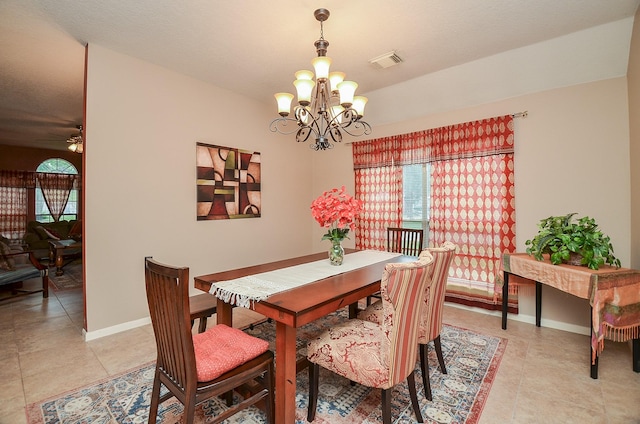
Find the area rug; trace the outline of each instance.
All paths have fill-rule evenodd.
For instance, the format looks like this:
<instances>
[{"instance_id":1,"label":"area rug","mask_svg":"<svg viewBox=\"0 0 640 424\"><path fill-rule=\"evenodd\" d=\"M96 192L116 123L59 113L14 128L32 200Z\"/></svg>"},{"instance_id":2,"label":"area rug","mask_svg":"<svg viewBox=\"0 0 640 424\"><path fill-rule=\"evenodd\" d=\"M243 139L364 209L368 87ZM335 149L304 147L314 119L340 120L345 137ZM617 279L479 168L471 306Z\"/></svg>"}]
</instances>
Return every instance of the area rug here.
<instances>
[{"instance_id":1,"label":"area rug","mask_svg":"<svg viewBox=\"0 0 640 424\"><path fill-rule=\"evenodd\" d=\"M83 272L82 261L75 261L64 266L62 275L58 276L55 275L56 270L55 266L49 269L49 280L53 289L56 291L60 291L81 288L83 284Z\"/></svg>"},{"instance_id":2,"label":"area rug","mask_svg":"<svg viewBox=\"0 0 640 424\"><path fill-rule=\"evenodd\" d=\"M419 363L416 368L416 382L420 406L425 423L459 423L474 424L478 422L506 346L506 339L483 335L467 329L445 325L441 337L443 351L448 374L444 375L440 372L435 354L430 345L429 355L433 401L429 402L424 398ZM27 424L70 424L99 423L107 424L146 423L155 364L151 363L141 367L79 389L26 406ZM318 405L315 424L377 423L382 422L380 406L380 391L357 385L352 386L348 380L321 369ZM416 423L411 407L406 382L395 388L392 398L392 415L394 423ZM311 337L322 329L346 318L346 310L328 316L298 330L300 355L304 355L305 337ZM306 424L308 378L306 370L297 375L297 401L296 424ZM181 422L182 405L173 398L160 405L158 423L172 424ZM206 423L211 415L217 415L226 408L225 402L215 397L197 406L196 423ZM231 424L252 424L266 422L264 414L256 408L249 408L224 422ZM267 322L245 332L274 341L275 325Z\"/></svg>"}]
</instances>

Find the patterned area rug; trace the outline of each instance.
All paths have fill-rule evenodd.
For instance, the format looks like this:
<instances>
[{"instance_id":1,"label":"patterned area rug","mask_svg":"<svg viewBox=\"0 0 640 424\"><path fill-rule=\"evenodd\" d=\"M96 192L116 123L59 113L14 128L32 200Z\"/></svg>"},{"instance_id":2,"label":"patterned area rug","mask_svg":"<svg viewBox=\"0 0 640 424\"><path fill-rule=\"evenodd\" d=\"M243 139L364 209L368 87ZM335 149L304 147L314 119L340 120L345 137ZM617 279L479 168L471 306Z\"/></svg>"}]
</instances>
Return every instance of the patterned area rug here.
<instances>
[{"instance_id":1,"label":"patterned area rug","mask_svg":"<svg viewBox=\"0 0 640 424\"><path fill-rule=\"evenodd\" d=\"M416 368L416 382L419 401L425 423L459 423L474 424L478 422L506 345L506 339L482 335L462 328L445 325L441 338L448 374L444 375L440 372L435 354L430 345L429 354L433 402L424 399L419 363ZM111 378L26 407L28 424L114 423L146 423L155 365L149 364ZM380 407L380 391L357 385L351 386L349 381L321 369L319 398L315 424L377 423L382 422ZM392 400L392 416L395 423L415 423L406 383L396 387ZM346 311L341 310L298 330L300 355L305 355L305 339L312 337L322 329L346 318ZM306 370L297 375L297 403L296 424L306 423L308 377ZM160 406L158 423L172 424L181 422L182 405L173 398ZM210 416L217 415L227 407L220 399L210 399L197 407L196 423L207 423ZM266 422L264 414L256 408L250 408L224 422L250 424ZM263 323L246 332L273 341L275 334L275 324Z\"/></svg>"},{"instance_id":2,"label":"patterned area rug","mask_svg":"<svg viewBox=\"0 0 640 424\"><path fill-rule=\"evenodd\" d=\"M49 280L54 290L59 291L81 288L83 284L83 272L82 261L75 261L64 266L62 275L58 276L55 276L56 268L52 266L49 270Z\"/></svg>"}]
</instances>

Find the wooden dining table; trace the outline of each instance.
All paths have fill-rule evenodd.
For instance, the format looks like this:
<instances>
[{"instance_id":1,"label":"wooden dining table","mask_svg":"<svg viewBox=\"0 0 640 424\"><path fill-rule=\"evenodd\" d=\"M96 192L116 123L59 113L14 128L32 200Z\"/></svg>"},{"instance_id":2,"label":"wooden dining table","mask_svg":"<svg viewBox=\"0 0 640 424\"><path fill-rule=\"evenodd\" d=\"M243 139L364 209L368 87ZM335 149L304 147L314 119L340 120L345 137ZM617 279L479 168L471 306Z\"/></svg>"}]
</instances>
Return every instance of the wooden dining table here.
<instances>
[{"instance_id":1,"label":"wooden dining table","mask_svg":"<svg viewBox=\"0 0 640 424\"><path fill-rule=\"evenodd\" d=\"M349 307L351 317L357 313L357 302L362 299L379 291L382 274L386 263L415 261L415 257L405 256L396 257L342 273L272 295L265 299L251 304L251 309L276 322L275 365L276 380L275 387L275 403L276 423L286 424L295 422L296 404L296 332L298 328L343 307ZM321 260L327 260L327 253L323 252L289 259L194 277L195 288L208 292L214 283L225 281ZM217 306L217 323L232 326L232 317L233 305L218 299ZM345 263L348 259L354 249L346 249Z\"/></svg>"}]
</instances>

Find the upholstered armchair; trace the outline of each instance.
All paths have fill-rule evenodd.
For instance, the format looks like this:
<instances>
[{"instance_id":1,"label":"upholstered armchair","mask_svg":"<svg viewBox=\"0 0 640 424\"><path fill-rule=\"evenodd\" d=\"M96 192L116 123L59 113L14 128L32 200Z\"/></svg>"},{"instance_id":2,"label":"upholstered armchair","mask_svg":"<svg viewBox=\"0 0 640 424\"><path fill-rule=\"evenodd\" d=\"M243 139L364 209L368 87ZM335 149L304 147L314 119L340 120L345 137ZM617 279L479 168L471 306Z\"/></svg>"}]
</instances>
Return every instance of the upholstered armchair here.
<instances>
[{"instance_id":1,"label":"upholstered armchair","mask_svg":"<svg viewBox=\"0 0 640 424\"><path fill-rule=\"evenodd\" d=\"M455 255L456 245L447 241L441 247L424 249L421 255L428 255L433 257L433 263L429 270L429 277L432 281L425 296L426 304L423 309L418 340L420 349L421 369L426 399L432 400L432 395L430 387L427 348L429 342L433 341L440 368L443 374L447 374L443 356L440 335L442 328L442 316L446 285L450 266ZM379 301L374 303L358 314L359 319L378 323L383 321L383 305Z\"/></svg>"},{"instance_id":2,"label":"upholstered armchair","mask_svg":"<svg viewBox=\"0 0 640 424\"><path fill-rule=\"evenodd\" d=\"M422 310L426 303L424 298L431 281L429 276L432 259L429 253L424 253L416 262L404 263L391 263L386 265L381 280L381 291L382 319L380 323L353 319L326 330L308 344L307 355L309 362L309 392L308 421L314 421L317 404L320 366L352 381L370 387L382 389L382 414L384 424L391 423L390 397L394 386L406 379L415 416L418 422L423 422L417 400L414 372L417 355L418 332Z\"/></svg>"}]
</instances>

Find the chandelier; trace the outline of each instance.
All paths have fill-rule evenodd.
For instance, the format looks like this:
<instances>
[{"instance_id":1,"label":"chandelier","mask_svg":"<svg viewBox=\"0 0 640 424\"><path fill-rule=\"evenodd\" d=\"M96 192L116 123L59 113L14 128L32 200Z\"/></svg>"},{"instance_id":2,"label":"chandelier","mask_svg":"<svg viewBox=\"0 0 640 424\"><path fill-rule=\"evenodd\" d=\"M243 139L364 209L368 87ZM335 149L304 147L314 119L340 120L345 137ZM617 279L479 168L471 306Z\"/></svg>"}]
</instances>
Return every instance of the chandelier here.
<instances>
[{"instance_id":1,"label":"chandelier","mask_svg":"<svg viewBox=\"0 0 640 424\"><path fill-rule=\"evenodd\" d=\"M71 135L67 142L70 143L67 148L71 151L79 154L83 153L83 139L82 124L77 126L79 133L77 134Z\"/></svg>"},{"instance_id":2,"label":"chandelier","mask_svg":"<svg viewBox=\"0 0 640 424\"><path fill-rule=\"evenodd\" d=\"M289 93L278 93L274 95L277 100L279 117L270 123L270 131L288 135L296 132L296 142L304 142L315 137L315 143L309 146L315 151L329 149L335 146L330 142L342 142L342 131L351 136L369 135L372 127L362 119L367 98L362 96L354 96L358 83L351 81L345 81L345 72L328 72L332 61L326 54L329 42L324 39L323 30L323 22L327 20L331 12L322 7L314 12L314 16L320 23L320 39L314 42L318 56L311 61L315 71L315 82L313 71L302 70L295 73L296 79L293 83L296 89L298 103L294 108L293 117L289 117L293 95Z\"/></svg>"}]
</instances>

